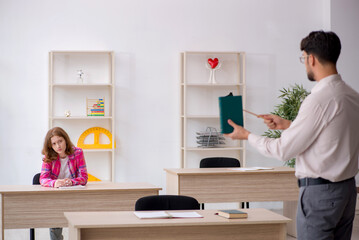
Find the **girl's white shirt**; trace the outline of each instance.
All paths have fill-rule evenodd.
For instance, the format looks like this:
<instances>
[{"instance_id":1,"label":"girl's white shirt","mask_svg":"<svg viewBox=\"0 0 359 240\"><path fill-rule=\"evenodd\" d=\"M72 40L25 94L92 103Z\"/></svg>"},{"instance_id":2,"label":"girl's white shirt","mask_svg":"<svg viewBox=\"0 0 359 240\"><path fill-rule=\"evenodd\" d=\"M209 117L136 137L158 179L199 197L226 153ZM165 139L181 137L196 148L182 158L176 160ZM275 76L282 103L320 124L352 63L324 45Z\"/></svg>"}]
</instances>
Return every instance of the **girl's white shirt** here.
<instances>
[{"instance_id":1,"label":"girl's white shirt","mask_svg":"<svg viewBox=\"0 0 359 240\"><path fill-rule=\"evenodd\" d=\"M58 178L59 179L71 178L71 176L68 165L68 161L69 159L67 155L65 158L60 158L61 164L60 172Z\"/></svg>"}]
</instances>

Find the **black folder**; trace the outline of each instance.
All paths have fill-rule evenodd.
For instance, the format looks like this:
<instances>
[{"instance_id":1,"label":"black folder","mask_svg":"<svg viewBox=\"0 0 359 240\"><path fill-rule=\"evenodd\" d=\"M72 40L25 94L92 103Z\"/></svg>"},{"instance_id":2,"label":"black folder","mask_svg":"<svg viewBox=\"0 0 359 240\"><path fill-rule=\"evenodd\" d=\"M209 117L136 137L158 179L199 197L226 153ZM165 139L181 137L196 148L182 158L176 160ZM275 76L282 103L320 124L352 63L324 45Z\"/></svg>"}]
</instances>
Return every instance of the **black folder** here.
<instances>
[{"instance_id":1,"label":"black folder","mask_svg":"<svg viewBox=\"0 0 359 240\"><path fill-rule=\"evenodd\" d=\"M219 97L219 107L220 117L221 133L228 134L226 133L230 133L233 131L233 127L228 124L228 119L230 119L235 123L238 125L243 126L243 111L242 96L234 96L231 91L231 93L227 96Z\"/></svg>"}]
</instances>

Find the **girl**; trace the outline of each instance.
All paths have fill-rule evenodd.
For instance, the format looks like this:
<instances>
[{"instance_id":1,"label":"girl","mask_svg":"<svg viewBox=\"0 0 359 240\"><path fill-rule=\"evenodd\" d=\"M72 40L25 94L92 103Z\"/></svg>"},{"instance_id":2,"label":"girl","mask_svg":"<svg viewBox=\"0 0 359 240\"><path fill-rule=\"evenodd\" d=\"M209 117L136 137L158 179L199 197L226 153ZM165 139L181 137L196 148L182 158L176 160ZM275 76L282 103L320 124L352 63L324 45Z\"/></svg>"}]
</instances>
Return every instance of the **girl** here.
<instances>
[{"instance_id":1,"label":"girl","mask_svg":"<svg viewBox=\"0 0 359 240\"><path fill-rule=\"evenodd\" d=\"M86 185L88 177L86 165L82 149L75 147L71 141L67 133L61 127L56 127L49 130L46 135L42 151L44 156L42 166L40 178L40 185L47 187L54 187L56 188L64 186L81 185ZM51 240L63 240L62 232L62 228L50 228L50 234Z\"/></svg>"}]
</instances>

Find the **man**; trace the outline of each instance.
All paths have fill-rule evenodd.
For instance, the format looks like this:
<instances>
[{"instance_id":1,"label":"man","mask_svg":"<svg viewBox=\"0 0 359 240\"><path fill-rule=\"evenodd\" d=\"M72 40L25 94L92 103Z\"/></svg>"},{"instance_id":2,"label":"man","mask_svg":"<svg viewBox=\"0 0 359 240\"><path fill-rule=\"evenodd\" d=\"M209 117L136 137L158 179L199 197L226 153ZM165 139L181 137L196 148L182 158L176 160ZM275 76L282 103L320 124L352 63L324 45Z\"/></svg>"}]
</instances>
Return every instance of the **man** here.
<instances>
[{"instance_id":1,"label":"man","mask_svg":"<svg viewBox=\"0 0 359 240\"><path fill-rule=\"evenodd\" d=\"M341 48L341 44L337 35L332 32L317 31L311 33L301 41L300 48L302 52L301 62L305 64L308 80L317 81L309 96L303 101L297 117L293 122L286 120L274 115L261 115L270 129L284 129L280 138L276 139L255 135L229 120L229 124L234 127L234 131L226 136L236 139L248 139L250 144L264 155L277 158L284 161L296 156L296 175L300 189L297 213L297 235L299 240L350 239L351 237L357 195L354 176L358 173L359 139L359 94L343 82L337 71L336 64Z\"/></svg>"}]
</instances>

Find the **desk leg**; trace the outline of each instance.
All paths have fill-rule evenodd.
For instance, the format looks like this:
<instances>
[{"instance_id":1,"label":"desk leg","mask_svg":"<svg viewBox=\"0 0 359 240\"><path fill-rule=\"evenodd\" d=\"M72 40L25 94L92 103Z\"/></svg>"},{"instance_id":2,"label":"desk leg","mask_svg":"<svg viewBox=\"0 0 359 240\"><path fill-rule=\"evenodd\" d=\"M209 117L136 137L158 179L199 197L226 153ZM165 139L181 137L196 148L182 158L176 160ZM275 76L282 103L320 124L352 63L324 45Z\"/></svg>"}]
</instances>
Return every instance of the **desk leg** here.
<instances>
[{"instance_id":1,"label":"desk leg","mask_svg":"<svg viewBox=\"0 0 359 240\"><path fill-rule=\"evenodd\" d=\"M4 240L4 198L3 194L0 194L0 240Z\"/></svg>"},{"instance_id":2,"label":"desk leg","mask_svg":"<svg viewBox=\"0 0 359 240\"><path fill-rule=\"evenodd\" d=\"M298 201L284 201L283 204L283 214L284 216L289 218L293 220L291 222L287 224L287 233L292 236L295 237L297 237L296 220L296 214Z\"/></svg>"},{"instance_id":3,"label":"desk leg","mask_svg":"<svg viewBox=\"0 0 359 240\"><path fill-rule=\"evenodd\" d=\"M279 239L282 240L286 240L287 238L287 224L280 224L279 229Z\"/></svg>"},{"instance_id":4,"label":"desk leg","mask_svg":"<svg viewBox=\"0 0 359 240\"><path fill-rule=\"evenodd\" d=\"M74 240L80 240L81 238L80 229L73 226L69 226L69 239Z\"/></svg>"}]
</instances>

